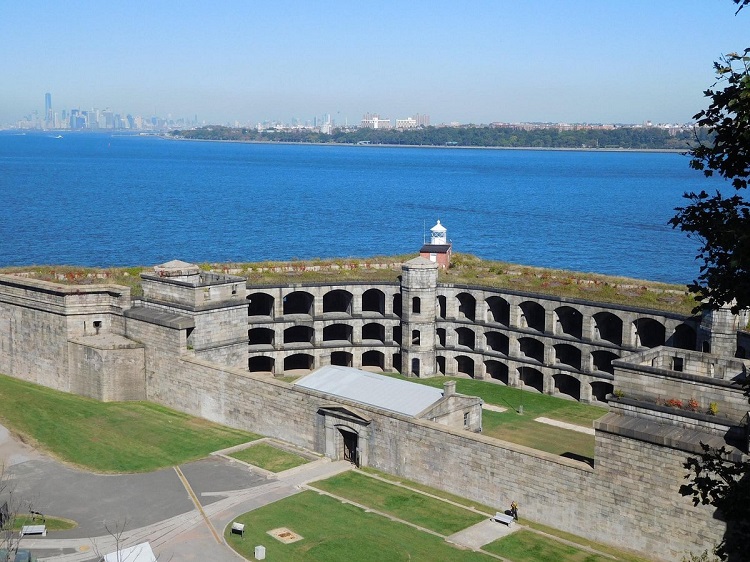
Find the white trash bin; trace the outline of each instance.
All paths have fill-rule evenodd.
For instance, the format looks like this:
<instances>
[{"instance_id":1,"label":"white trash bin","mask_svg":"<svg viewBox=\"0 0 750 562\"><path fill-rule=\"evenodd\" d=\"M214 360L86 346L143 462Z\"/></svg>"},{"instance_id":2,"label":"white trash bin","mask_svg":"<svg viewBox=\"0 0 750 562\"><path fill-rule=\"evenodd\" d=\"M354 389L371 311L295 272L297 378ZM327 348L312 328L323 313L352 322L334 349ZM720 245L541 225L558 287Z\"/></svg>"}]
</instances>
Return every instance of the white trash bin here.
<instances>
[{"instance_id":1,"label":"white trash bin","mask_svg":"<svg viewBox=\"0 0 750 562\"><path fill-rule=\"evenodd\" d=\"M264 546L260 545L256 546L255 547L254 552L254 556L256 560L264 560L266 556L266 550Z\"/></svg>"}]
</instances>

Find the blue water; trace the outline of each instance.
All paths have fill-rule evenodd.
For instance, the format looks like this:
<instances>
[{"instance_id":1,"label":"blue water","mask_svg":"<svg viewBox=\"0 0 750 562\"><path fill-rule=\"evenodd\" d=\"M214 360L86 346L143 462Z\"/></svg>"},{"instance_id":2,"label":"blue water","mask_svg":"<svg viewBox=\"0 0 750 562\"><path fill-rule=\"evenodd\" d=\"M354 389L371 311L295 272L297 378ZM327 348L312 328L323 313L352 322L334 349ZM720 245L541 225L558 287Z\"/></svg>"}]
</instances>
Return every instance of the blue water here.
<instances>
[{"instance_id":1,"label":"blue water","mask_svg":"<svg viewBox=\"0 0 750 562\"><path fill-rule=\"evenodd\" d=\"M424 224L428 230L438 218L446 226L455 251L516 263L683 283L697 276L696 244L666 224L685 191L721 187L720 179L709 181L688 167L688 158L678 154L652 153L529 151L246 144L171 141L155 137L63 133L63 139L49 133L5 134L0 134L0 265L63 264L94 266L150 265L176 258L192 262L283 260L297 258L391 255L417 252L422 243Z\"/></svg>"}]
</instances>

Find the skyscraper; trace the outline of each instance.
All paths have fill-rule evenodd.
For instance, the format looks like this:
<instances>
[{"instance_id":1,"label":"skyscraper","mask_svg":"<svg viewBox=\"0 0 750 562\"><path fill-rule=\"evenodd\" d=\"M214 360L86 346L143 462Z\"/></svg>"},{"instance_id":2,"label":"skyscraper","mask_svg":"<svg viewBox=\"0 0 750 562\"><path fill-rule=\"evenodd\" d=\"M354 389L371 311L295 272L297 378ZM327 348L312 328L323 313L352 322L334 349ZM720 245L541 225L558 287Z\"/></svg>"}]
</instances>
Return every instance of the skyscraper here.
<instances>
[{"instance_id":1,"label":"skyscraper","mask_svg":"<svg viewBox=\"0 0 750 562\"><path fill-rule=\"evenodd\" d=\"M45 93L45 105L44 120L46 128L50 128L54 126L54 115L52 114L51 93Z\"/></svg>"}]
</instances>

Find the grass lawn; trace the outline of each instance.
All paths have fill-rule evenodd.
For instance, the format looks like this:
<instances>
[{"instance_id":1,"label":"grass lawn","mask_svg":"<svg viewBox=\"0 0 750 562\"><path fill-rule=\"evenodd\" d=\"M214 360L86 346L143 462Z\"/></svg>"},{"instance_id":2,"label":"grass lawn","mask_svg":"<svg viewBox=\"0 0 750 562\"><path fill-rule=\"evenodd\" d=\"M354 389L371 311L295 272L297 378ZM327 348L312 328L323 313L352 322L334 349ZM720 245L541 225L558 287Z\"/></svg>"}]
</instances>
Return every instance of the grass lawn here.
<instances>
[{"instance_id":1,"label":"grass lawn","mask_svg":"<svg viewBox=\"0 0 750 562\"><path fill-rule=\"evenodd\" d=\"M579 457L594 458L594 436L559 428L533 421L537 417L545 417L590 428L593 421L607 413L607 409L547 395L527 391L503 385L469 379L450 377L435 377L427 379L406 378L399 375L388 375L442 389L445 380L456 380L458 393L481 397L486 403L508 408L504 413L483 410L483 434L558 455L568 454ZM524 415L519 415L517 411L522 403L524 408Z\"/></svg>"},{"instance_id":2,"label":"grass lawn","mask_svg":"<svg viewBox=\"0 0 750 562\"><path fill-rule=\"evenodd\" d=\"M377 476L383 479L397 484L401 484L410 488L468 507L490 515L498 511L499 507L494 507L467 499L436 488L431 487L394 475L386 473L370 467L359 467L359 471Z\"/></svg>"},{"instance_id":3,"label":"grass lawn","mask_svg":"<svg viewBox=\"0 0 750 562\"><path fill-rule=\"evenodd\" d=\"M265 443L259 443L228 455L234 458L272 472L277 473L305 464L309 461L303 457Z\"/></svg>"},{"instance_id":4,"label":"grass lawn","mask_svg":"<svg viewBox=\"0 0 750 562\"><path fill-rule=\"evenodd\" d=\"M498 555L515 562L605 562L613 560L605 556L591 553L537 534L527 530L519 530L503 538L484 546L483 550Z\"/></svg>"},{"instance_id":5,"label":"grass lawn","mask_svg":"<svg viewBox=\"0 0 750 562\"><path fill-rule=\"evenodd\" d=\"M457 562L492 561L491 557L478 553L453 547L440 538L359 508L310 491L306 491L261 508L247 513L234 520L245 524L245 538L229 533L230 525L225 532L226 539L230 546L250 560L254 560L253 551L256 545L266 546L266 559L278 562L376 562L391 561L432 562L453 561ZM303 540L285 545L267 534L269 530L285 527L302 536Z\"/></svg>"},{"instance_id":6,"label":"grass lawn","mask_svg":"<svg viewBox=\"0 0 750 562\"><path fill-rule=\"evenodd\" d=\"M45 516L43 520L39 518L35 518L28 514L17 514L13 523L13 530L20 531L23 526L30 525L38 525L45 524L47 531L56 531L69 530L77 527L77 523L68 519Z\"/></svg>"},{"instance_id":7,"label":"grass lawn","mask_svg":"<svg viewBox=\"0 0 750 562\"><path fill-rule=\"evenodd\" d=\"M106 472L145 472L198 459L214 451L257 439L257 435L225 427L150 403L140 402L123 402L105 403L58 391L0 375L0 423L63 460L97 471Z\"/></svg>"},{"instance_id":8,"label":"grass lawn","mask_svg":"<svg viewBox=\"0 0 750 562\"><path fill-rule=\"evenodd\" d=\"M314 482L311 486L350 500L445 535L449 535L484 520L485 516L419 493L383 482L353 471L350 471L325 480Z\"/></svg>"}]
</instances>

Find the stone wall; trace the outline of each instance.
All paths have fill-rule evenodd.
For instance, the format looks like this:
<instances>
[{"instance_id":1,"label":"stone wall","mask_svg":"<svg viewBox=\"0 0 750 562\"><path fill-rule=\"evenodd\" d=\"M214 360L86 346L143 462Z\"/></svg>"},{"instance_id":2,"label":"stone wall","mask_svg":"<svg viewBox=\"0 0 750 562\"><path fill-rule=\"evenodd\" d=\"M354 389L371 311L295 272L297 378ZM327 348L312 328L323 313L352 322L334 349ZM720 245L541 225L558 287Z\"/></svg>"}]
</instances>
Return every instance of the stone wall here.
<instances>
[{"instance_id":1,"label":"stone wall","mask_svg":"<svg viewBox=\"0 0 750 562\"><path fill-rule=\"evenodd\" d=\"M120 336L90 336L74 339L69 342L70 392L103 401L146 400L146 395L144 346Z\"/></svg>"},{"instance_id":2,"label":"stone wall","mask_svg":"<svg viewBox=\"0 0 750 562\"><path fill-rule=\"evenodd\" d=\"M595 540L640 552L650 558L677 560L686 550L703 550L722 538L723 524L713 519L712 510L694 506L678 492L683 481L686 453L599 431L596 436L596 464L594 469L583 463L434 423L369 408L361 404L348 404L366 413L371 420L368 428L367 465L504 510L514 499L520 503L522 516ZM326 445L319 408L332 405L330 399L276 380L237 370L224 368L187 356L167 362L163 371L149 375L149 398L164 405L234 427L272 436L323 453Z\"/></svg>"}]
</instances>

